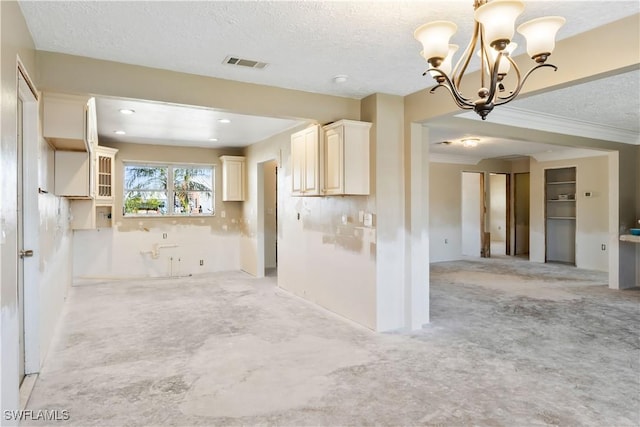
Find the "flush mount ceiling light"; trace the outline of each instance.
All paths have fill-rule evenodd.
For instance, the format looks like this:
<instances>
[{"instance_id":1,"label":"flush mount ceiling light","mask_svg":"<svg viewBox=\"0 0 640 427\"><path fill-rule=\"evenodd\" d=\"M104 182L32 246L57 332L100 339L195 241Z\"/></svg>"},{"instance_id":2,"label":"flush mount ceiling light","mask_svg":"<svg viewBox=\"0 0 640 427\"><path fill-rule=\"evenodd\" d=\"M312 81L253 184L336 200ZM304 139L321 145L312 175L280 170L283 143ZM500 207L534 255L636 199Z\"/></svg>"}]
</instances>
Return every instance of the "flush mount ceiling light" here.
<instances>
[{"instance_id":1,"label":"flush mount ceiling light","mask_svg":"<svg viewBox=\"0 0 640 427\"><path fill-rule=\"evenodd\" d=\"M227 124L231 122L231 120L227 119L219 119L218 122L223 124Z\"/></svg>"},{"instance_id":2,"label":"flush mount ceiling light","mask_svg":"<svg viewBox=\"0 0 640 427\"><path fill-rule=\"evenodd\" d=\"M216 142L219 140L216 138L209 138L209 141Z\"/></svg>"},{"instance_id":3,"label":"flush mount ceiling light","mask_svg":"<svg viewBox=\"0 0 640 427\"><path fill-rule=\"evenodd\" d=\"M449 40L457 30L457 25L449 21L435 21L423 25L414 32L414 37L423 44L422 55L431 66L423 75L430 74L438 83L429 91L433 93L438 87L444 87L449 91L460 109L473 109L484 121L495 106L507 103L516 98L526 81L533 71L543 67L550 67L557 71L557 66L546 63L555 46L555 37L558 30L566 22L563 17L555 16L539 18L521 24L517 30L527 40L527 53L537 63L523 76L511 56L515 44L511 42L514 32L515 20L524 11L524 2L509 0L474 0L475 18L473 35L468 46L452 71L453 56L458 49L457 45L449 44ZM461 90L461 82L478 44L481 58L479 98L475 101L462 95ZM516 85L507 96L499 96L504 90L503 80L512 67L517 77Z\"/></svg>"},{"instance_id":4,"label":"flush mount ceiling light","mask_svg":"<svg viewBox=\"0 0 640 427\"><path fill-rule=\"evenodd\" d=\"M461 140L463 147L470 148L476 147L480 141L479 138L465 138Z\"/></svg>"},{"instance_id":5,"label":"flush mount ceiling light","mask_svg":"<svg viewBox=\"0 0 640 427\"><path fill-rule=\"evenodd\" d=\"M121 130L118 130L114 131L115 134L120 135L125 135L126 133L125 131Z\"/></svg>"},{"instance_id":6,"label":"flush mount ceiling light","mask_svg":"<svg viewBox=\"0 0 640 427\"><path fill-rule=\"evenodd\" d=\"M126 115L130 115L135 113L135 110L131 109L119 109L119 112L122 114Z\"/></svg>"},{"instance_id":7,"label":"flush mount ceiling light","mask_svg":"<svg viewBox=\"0 0 640 427\"><path fill-rule=\"evenodd\" d=\"M339 84L345 83L348 79L348 76L346 75L337 75L332 78L334 83Z\"/></svg>"}]
</instances>

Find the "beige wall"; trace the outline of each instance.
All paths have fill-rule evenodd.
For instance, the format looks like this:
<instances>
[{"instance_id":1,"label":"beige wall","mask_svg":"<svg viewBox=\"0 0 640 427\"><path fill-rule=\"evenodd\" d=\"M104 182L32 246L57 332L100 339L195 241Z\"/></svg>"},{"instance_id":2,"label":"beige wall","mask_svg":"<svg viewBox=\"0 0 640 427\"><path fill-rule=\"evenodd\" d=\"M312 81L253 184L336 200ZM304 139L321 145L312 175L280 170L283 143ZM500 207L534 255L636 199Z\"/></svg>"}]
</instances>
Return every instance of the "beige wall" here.
<instances>
[{"instance_id":1,"label":"beige wall","mask_svg":"<svg viewBox=\"0 0 640 427\"><path fill-rule=\"evenodd\" d=\"M94 230L79 230L74 232L74 277L81 278L178 276L228 270L236 270L240 268L239 248L242 225L242 202L222 202L222 170L219 157L224 154L239 154L239 149L225 150L122 143L113 142L108 145L119 150L116 156L115 169L115 199L113 217L113 227ZM167 162L185 164L205 164L214 166L215 206L215 216L181 217L177 216L123 217L123 165L125 161L140 162ZM177 245L177 247L163 248L156 259L143 252L152 250L154 245Z\"/></svg>"},{"instance_id":2,"label":"beige wall","mask_svg":"<svg viewBox=\"0 0 640 427\"><path fill-rule=\"evenodd\" d=\"M38 51L37 55L39 75L42 89L57 92L99 95L151 100L206 107L241 113L274 117L312 119L322 123L343 119L358 120L360 115L360 104L359 100L220 79L152 68L42 51Z\"/></svg>"},{"instance_id":3,"label":"beige wall","mask_svg":"<svg viewBox=\"0 0 640 427\"><path fill-rule=\"evenodd\" d=\"M17 208L16 204L17 188L17 57L21 60L25 70L38 90L34 46L18 4L12 1L1 1L0 6L0 78L1 84L0 119L0 238L0 407L4 410L18 409L18 330L17 291ZM33 247L34 257L26 260L25 265L36 263L32 270L37 276L37 283L25 283L25 338L29 361L26 368L28 372L37 372L48 351L70 281L71 273L71 233L68 226L68 204L66 200L53 195L53 151L37 133L33 138L25 137L24 148L29 163L37 169L37 180L33 184L50 193L28 195L25 201L31 208L27 214L38 224L29 230L29 234L38 237Z\"/></svg>"},{"instance_id":4,"label":"beige wall","mask_svg":"<svg viewBox=\"0 0 640 427\"><path fill-rule=\"evenodd\" d=\"M530 231L530 260L536 262L541 262L545 261L544 182L544 171L551 168L576 167L576 267L581 268L608 271L608 253L601 250L601 245L609 243L609 181L608 158L606 154L597 157L541 162L531 159ZM586 191L593 192L593 197L588 198L583 195Z\"/></svg>"},{"instance_id":5,"label":"beige wall","mask_svg":"<svg viewBox=\"0 0 640 427\"><path fill-rule=\"evenodd\" d=\"M291 197L290 136L293 130L248 147L246 151L248 187L248 196L243 208L245 219L245 227L241 243L242 269L258 276L265 267L258 259L260 235L258 200L258 164L273 159L279 159L278 183L278 286L372 329L376 329L375 258L375 228L364 228L358 221L358 211L368 209L368 196L305 197ZM342 223L342 215L347 216L347 224Z\"/></svg>"},{"instance_id":6,"label":"beige wall","mask_svg":"<svg viewBox=\"0 0 640 427\"><path fill-rule=\"evenodd\" d=\"M511 162L500 160L484 160L476 165L451 164L430 162L429 180L431 183L429 197L430 215L429 231L430 237L430 262L447 261L461 259L462 255L462 230L461 226L462 198L462 172L483 172L487 174L492 173L510 173L512 167ZM487 188L489 180L485 178L485 186Z\"/></svg>"}]
</instances>

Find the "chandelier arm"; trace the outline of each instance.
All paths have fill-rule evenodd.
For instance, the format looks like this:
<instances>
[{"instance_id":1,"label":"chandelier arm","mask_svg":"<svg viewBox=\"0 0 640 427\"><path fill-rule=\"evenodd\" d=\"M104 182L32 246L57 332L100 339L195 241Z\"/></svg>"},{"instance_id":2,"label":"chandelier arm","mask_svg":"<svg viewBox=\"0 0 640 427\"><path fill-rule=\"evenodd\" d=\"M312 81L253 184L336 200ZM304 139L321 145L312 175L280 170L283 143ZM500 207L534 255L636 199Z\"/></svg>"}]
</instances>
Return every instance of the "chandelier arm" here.
<instances>
[{"instance_id":1,"label":"chandelier arm","mask_svg":"<svg viewBox=\"0 0 640 427\"><path fill-rule=\"evenodd\" d=\"M473 52L477 44L480 24L476 20L474 27L474 31L473 36L470 42L457 63L452 74L454 85L455 87L460 88L460 84L466 70L472 58Z\"/></svg>"},{"instance_id":2,"label":"chandelier arm","mask_svg":"<svg viewBox=\"0 0 640 427\"><path fill-rule=\"evenodd\" d=\"M454 91L448 85L440 83L432 88L429 93L433 94L438 87L443 87L448 90L457 106L462 109L473 109L472 103L468 103L457 97Z\"/></svg>"},{"instance_id":3,"label":"chandelier arm","mask_svg":"<svg viewBox=\"0 0 640 427\"><path fill-rule=\"evenodd\" d=\"M507 58L511 64L516 73L517 79L516 88L521 87L522 81L522 77L520 69L516 63L511 57L510 54ZM497 97L497 100L507 100L503 103L509 102L507 99L512 99L513 92L512 90L511 94L505 97Z\"/></svg>"},{"instance_id":4,"label":"chandelier arm","mask_svg":"<svg viewBox=\"0 0 640 427\"><path fill-rule=\"evenodd\" d=\"M495 103L496 106L505 104L509 102L515 98L520 92L526 81L531 74L535 71L541 68L546 67L550 67L557 71L557 67L555 65L546 63L536 65L527 72L522 80L518 85L512 94L505 98L501 98L500 97L501 101Z\"/></svg>"},{"instance_id":5,"label":"chandelier arm","mask_svg":"<svg viewBox=\"0 0 640 427\"><path fill-rule=\"evenodd\" d=\"M500 62L502 58L502 53L498 53L497 58L495 64L491 64L489 61L489 68L490 84L489 93L487 97L488 102L493 102L496 95L496 92L498 80L498 74Z\"/></svg>"},{"instance_id":6,"label":"chandelier arm","mask_svg":"<svg viewBox=\"0 0 640 427\"><path fill-rule=\"evenodd\" d=\"M430 90L430 93L434 93L435 90L439 87L445 87L449 91L457 105L462 108L467 109L473 108L475 104L469 99L464 97L460 93L452 83L451 79L444 73L440 70L436 68L429 68L425 73L425 74L433 71L439 73L440 77L445 81L441 82Z\"/></svg>"},{"instance_id":7,"label":"chandelier arm","mask_svg":"<svg viewBox=\"0 0 640 427\"><path fill-rule=\"evenodd\" d=\"M485 66L487 66L488 77L491 77L492 73L491 62L489 58L487 47L485 44L484 39L482 28L480 30L480 41L479 41L481 53L480 55L481 63L480 71L481 73L481 87L485 87Z\"/></svg>"}]
</instances>

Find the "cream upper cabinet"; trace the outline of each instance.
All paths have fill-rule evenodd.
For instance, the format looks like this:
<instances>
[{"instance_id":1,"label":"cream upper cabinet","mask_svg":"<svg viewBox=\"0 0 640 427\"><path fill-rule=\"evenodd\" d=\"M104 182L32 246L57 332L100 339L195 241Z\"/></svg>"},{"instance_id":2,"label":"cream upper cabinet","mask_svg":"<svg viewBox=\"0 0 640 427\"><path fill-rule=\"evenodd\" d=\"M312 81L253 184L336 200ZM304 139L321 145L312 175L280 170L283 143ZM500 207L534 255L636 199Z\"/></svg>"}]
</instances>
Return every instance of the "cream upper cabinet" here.
<instances>
[{"instance_id":1,"label":"cream upper cabinet","mask_svg":"<svg viewBox=\"0 0 640 427\"><path fill-rule=\"evenodd\" d=\"M320 179L320 162L319 125L314 125L295 133L291 137L292 186L292 195L297 196L312 196L321 194Z\"/></svg>"},{"instance_id":2,"label":"cream upper cabinet","mask_svg":"<svg viewBox=\"0 0 640 427\"><path fill-rule=\"evenodd\" d=\"M101 205L107 204L110 205L114 203L114 185L115 157L118 150L113 148L100 146L96 146L95 153L95 194L96 204Z\"/></svg>"},{"instance_id":3,"label":"cream upper cabinet","mask_svg":"<svg viewBox=\"0 0 640 427\"><path fill-rule=\"evenodd\" d=\"M245 201L245 157L241 156L221 156L220 159L222 163L222 201Z\"/></svg>"},{"instance_id":4,"label":"cream upper cabinet","mask_svg":"<svg viewBox=\"0 0 640 427\"><path fill-rule=\"evenodd\" d=\"M78 96L61 94L43 93L43 135L56 150L85 151L92 151L98 143L97 122L96 116L95 99L87 96Z\"/></svg>"},{"instance_id":5,"label":"cream upper cabinet","mask_svg":"<svg viewBox=\"0 0 640 427\"><path fill-rule=\"evenodd\" d=\"M91 164L92 160L89 152L69 151L56 150L54 154L54 177L55 195L73 198L92 198L94 194Z\"/></svg>"},{"instance_id":6,"label":"cream upper cabinet","mask_svg":"<svg viewBox=\"0 0 640 427\"><path fill-rule=\"evenodd\" d=\"M370 145L369 138L371 123L347 120L340 120L323 127L324 135L324 179L323 194L328 195L368 195L370 191L370 171L369 167L370 157Z\"/></svg>"}]
</instances>

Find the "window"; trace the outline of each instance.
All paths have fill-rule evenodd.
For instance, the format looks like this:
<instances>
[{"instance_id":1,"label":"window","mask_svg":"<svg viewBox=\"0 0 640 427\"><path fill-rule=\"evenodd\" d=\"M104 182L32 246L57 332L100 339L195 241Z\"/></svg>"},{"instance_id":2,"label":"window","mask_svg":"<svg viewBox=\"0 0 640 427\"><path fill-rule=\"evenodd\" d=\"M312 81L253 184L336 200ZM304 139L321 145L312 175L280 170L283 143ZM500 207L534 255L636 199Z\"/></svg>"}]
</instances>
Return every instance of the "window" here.
<instances>
[{"instance_id":1,"label":"window","mask_svg":"<svg viewBox=\"0 0 640 427\"><path fill-rule=\"evenodd\" d=\"M214 214L213 166L206 165L142 164L124 163L124 187L123 216L147 216L168 215L185 216Z\"/></svg>"}]
</instances>

